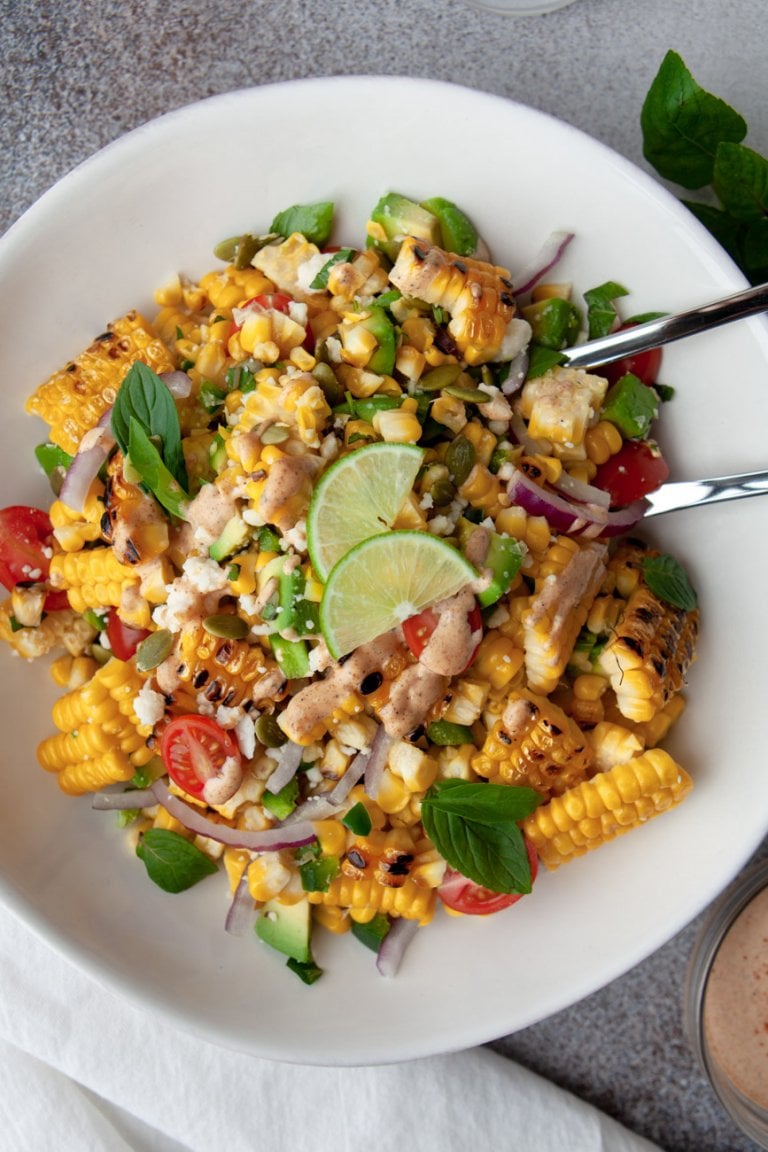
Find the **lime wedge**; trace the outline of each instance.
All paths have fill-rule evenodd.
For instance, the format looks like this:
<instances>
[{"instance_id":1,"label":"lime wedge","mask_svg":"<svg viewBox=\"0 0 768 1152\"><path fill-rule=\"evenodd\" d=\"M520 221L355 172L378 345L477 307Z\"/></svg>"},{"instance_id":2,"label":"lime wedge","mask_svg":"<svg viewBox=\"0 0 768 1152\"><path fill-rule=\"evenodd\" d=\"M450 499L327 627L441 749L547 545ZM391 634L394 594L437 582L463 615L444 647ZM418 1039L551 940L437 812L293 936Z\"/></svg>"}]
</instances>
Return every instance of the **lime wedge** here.
<instances>
[{"instance_id":1,"label":"lime wedge","mask_svg":"<svg viewBox=\"0 0 768 1152\"><path fill-rule=\"evenodd\" d=\"M422 531L401 530L388 532L366 539L344 555L333 568L324 588L320 609L321 628L330 653L336 660L386 632L440 600L453 595L477 577L477 573L458 551L443 540Z\"/></svg>"},{"instance_id":2,"label":"lime wedge","mask_svg":"<svg viewBox=\"0 0 768 1152\"><path fill-rule=\"evenodd\" d=\"M331 465L322 476L314 490L307 519L308 550L314 571L323 582L337 561L352 548L364 540L390 529L414 483L424 455L423 449L413 445L381 442L360 448L344 456Z\"/></svg>"}]
</instances>

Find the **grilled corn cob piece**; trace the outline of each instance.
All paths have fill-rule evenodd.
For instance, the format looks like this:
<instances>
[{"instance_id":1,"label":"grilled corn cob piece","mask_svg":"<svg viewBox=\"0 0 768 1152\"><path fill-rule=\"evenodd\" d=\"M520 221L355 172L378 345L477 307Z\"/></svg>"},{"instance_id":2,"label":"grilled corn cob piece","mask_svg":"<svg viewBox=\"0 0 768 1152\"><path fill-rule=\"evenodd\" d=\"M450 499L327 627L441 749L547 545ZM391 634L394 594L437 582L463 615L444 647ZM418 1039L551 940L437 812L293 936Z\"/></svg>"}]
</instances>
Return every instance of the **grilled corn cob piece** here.
<instances>
[{"instance_id":1,"label":"grilled corn cob piece","mask_svg":"<svg viewBox=\"0 0 768 1152\"><path fill-rule=\"evenodd\" d=\"M471 766L476 773L497 783L530 787L548 797L557 796L586 779L592 760L592 752L588 741L575 722L550 700L527 691L511 692L501 717L492 726L480 751L472 757Z\"/></svg>"},{"instance_id":2,"label":"grilled corn cob piece","mask_svg":"<svg viewBox=\"0 0 768 1152\"><path fill-rule=\"evenodd\" d=\"M594 542L581 546L568 537L559 537L543 562L543 570L548 574L538 582L538 587L522 620L523 626L526 674L530 688L546 695L554 689L563 673L577 638L605 574L606 545Z\"/></svg>"},{"instance_id":3,"label":"grilled corn cob piece","mask_svg":"<svg viewBox=\"0 0 768 1152\"><path fill-rule=\"evenodd\" d=\"M184 627L180 639L176 674L181 681L200 693L211 704L236 707L248 702L278 699L285 682L283 674L276 663L264 653L262 649L245 641L214 636L204 630L202 623L195 622Z\"/></svg>"},{"instance_id":4,"label":"grilled corn cob piece","mask_svg":"<svg viewBox=\"0 0 768 1152\"><path fill-rule=\"evenodd\" d=\"M401 245L397 260L390 274L390 281L406 295L445 309L452 315L447 328L465 361L472 366L487 362L500 352L508 327L515 314L515 304L508 270L485 262L453 254L411 237L406 237Z\"/></svg>"},{"instance_id":5,"label":"grilled corn cob piece","mask_svg":"<svg viewBox=\"0 0 768 1152\"><path fill-rule=\"evenodd\" d=\"M138 578L131 568L122 564L109 547L98 547L92 549L74 553L57 554L52 558L50 568L50 581L53 587L66 590L70 604L75 611L83 613L86 609L112 606L117 607L121 605L125 591L138 586Z\"/></svg>"},{"instance_id":6,"label":"grilled corn cob piece","mask_svg":"<svg viewBox=\"0 0 768 1152\"><path fill-rule=\"evenodd\" d=\"M151 560L167 551L169 544L168 521L154 500L137 486L125 480L123 473L123 458L121 452L116 452L108 464L108 479L105 492L105 514L101 520L101 534L103 539L112 546L115 556L121 564L131 566Z\"/></svg>"},{"instance_id":7,"label":"grilled corn cob piece","mask_svg":"<svg viewBox=\"0 0 768 1152\"><path fill-rule=\"evenodd\" d=\"M152 754L146 743L152 729L141 724L133 709L133 702L144 681L133 665L112 659L81 687L63 696L53 705L52 718L60 733L42 741L37 750L38 761L46 771L57 772L60 786L66 793L75 794L97 790L111 783L130 779L138 767L148 762Z\"/></svg>"},{"instance_id":8,"label":"grilled corn cob piece","mask_svg":"<svg viewBox=\"0 0 768 1152\"><path fill-rule=\"evenodd\" d=\"M79 656L94 639L96 632L84 618L72 610L56 611L44 617L37 627L24 627L12 626L13 611L12 600L9 596L0 606L0 638L11 646L23 659L32 660L47 654L57 648L64 647L71 656Z\"/></svg>"},{"instance_id":9,"label":"grilled corn cob piece","mask_svg":"<svg viewBox=\"0 0 768 1152\"><path fill-rule=\"evenodd\" d=\"M85 432L94 427L105 412L114 402L119 387L133 362L140 360L159 373L171 370L175 367L170 354L150 324L137 311L131 311L114 323L73 361L55 373L33 393L26 403L26 410L39 416L49 424L51 440L70 454L75 454Z\"/></svg>"},{"instance_id":10,"label":"grilled corn cob piece","mask_svg":"<svg viewBox=\"0 0 768 1152\"><path fill-rule=\"evenodd\" d=\"M101 519L104 511L103 496L103 486L98 481L92 488L85 502L82 512L77 512L58 500L54 501L49 510L49 514L53 528L53 535L63 550L67 552L79 551L88 543L93 543L101 538Z\"/></svg>"},{"instance_id":11,"label":"grilled corn cob piece","mask_svg":"<svg viewBox=\"0 0 768 1152\"><path fill-rule=\"evenodd\" d=\"M609 678L621 714L628 719L639 722L649 722L682 688L687 671L694 659L699 620L698 610L689 612L660 600L645 583L642 576L625 604L614 631L598 658L598 668ZM639 556L644 555L639 545L635 550Z\"/></svg>"},{"instance_id":12,"label":"grilled corn cob piece","mask_svg":"<svg viewBox=\"0 0 768 1152\"><path fill-rule=\"evenodd\" d=\"M594 422L607 390L607 380L579 369L559 367L525 383L516 406L519 412L528 422L528 432L534 439L545 440L570 448L582 445L590 422Z\"/></svg>"},{"instance_id":13,"label":"grilled corn cob piece","mask_svg":"<svg viewBox=\"0 0 768 1152\"><path fill-rule=\"evenodd\" d=\"M535 847L542 861L550 870L628 831L680 802L692 787L692 781L685 771L664 750L652 749L629 761L580 784L535 810L522 824L523 831Z\"/></svg>"}]
</instances>

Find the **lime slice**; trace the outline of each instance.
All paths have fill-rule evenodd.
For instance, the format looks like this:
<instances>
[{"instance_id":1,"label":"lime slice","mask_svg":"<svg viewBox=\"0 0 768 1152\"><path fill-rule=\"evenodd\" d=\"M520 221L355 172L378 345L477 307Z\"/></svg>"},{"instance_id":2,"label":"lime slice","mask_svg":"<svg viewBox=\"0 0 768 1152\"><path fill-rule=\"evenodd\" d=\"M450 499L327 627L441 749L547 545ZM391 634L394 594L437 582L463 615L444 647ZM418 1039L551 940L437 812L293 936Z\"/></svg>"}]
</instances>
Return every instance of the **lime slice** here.
<instances>
[{"instance_id":1,"label":"lime slice","mask_svg":"<svg viewBox=\"0 0 768 1152\"><path fill-rule=\"evenodd\" d=\"M330 466L322 476L314 490L307 519L308 548L313 568L319 579L324 581L337 561L352 548L364 540L390 529L413 485L424 456L424 450L413 445L381 442L366 446L347 454Z\"/></svg>"},{"instance_id":2,"label":"lime slice","mask_svg":"<svg viewBox=\"0 0 768 1152\"><path fill-rule=\"evenodd\" d=\"M458 551L443 540L422 531L403 530L389 532L366 539L344 555L333 568L324 588L320 609L321 628L330 653L336 660L386 632L440 600L453 595L477 577L477 573Z\"/></svg>"}]
</instances>

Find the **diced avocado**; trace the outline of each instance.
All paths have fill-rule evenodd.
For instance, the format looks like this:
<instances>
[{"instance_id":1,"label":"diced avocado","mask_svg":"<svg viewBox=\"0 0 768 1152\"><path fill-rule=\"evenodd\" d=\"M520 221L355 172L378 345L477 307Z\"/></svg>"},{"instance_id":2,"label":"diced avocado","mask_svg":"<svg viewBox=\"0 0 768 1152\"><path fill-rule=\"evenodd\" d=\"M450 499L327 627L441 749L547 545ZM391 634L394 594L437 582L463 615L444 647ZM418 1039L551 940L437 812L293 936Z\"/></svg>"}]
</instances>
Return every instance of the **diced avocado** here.
<instances>
[{"instance_id":1,"label":"diced avocado","mask_svg":"<svg viewBox=\"0 0 768 1152\"><path fill-rule=\"evenodd\" d=\"M209 548L209 556L217 562L221 562L245 546L250 536L250 528L240 516L235 515L227 523L219 536Z\"/></svg>"},{"instance_id":2,"label":"diced avocado","mask_svg":"<svg viewBox=\"0 0 768 1152\"><path fill-rule=\"evenodd\" d=\"M402 239L406 236L413 236L417 239L433 244L439 244L441 239L440 223L435 215L415 202L397 193L388 193L381 198L373 209L370 219L384 231L386 239L372 238L372 245L381 250L392 260L396 260Z\"/></svg>"},{"instance_id":3,"label":"diced avocado","mask_svg":"<svg viewBox=\"0 0 768 1152\"><path fill-rule=\"evenodd\" d=\"M452 202L441 197L434 197L421 203L421 207L433 213L439 222L441 234L441 246L448 251L459 255L472 256L477 252L479 238L477 230L465 213Z\"/></svg>"},{"instance_id":4,"label":"diced avocado","mask_svg":"<svg viewBox=\"0 0 768 1152\"><path fill-rule=\"evenodd\" d=\"M581 314L578 308L571 302L562 298L552 296L522 308L523 317L531 325L533 341L549 349L558 351L573 344L581 328Z\"/></svg>"},{"instance_id":5,"label":"diced avocado","mask_svg":"<svg viewBox=\"0 0 768 1152\"><path fill-rule=\"evenodd\" d=\"M648 386L632 373L628 373L623 376L611 387L606 396L600 418L615 424L627 439L647 437L653 422L658 415L658 397L653 388Z\"/></svg>"},{"instance_id":6,"label":"diced avocado","mask_svg":"<svg viewBox=\"0 0 768 1152\"><path fill-rule=\"evenodd\" d=\"M256 922L255 929L257 936L264 942L276 950L301 963L309 963L312 959L310 941L311 917L309 901L305 899L292 904L284 904L273 898L265 903Z\"/></svg>"}]
</instances>

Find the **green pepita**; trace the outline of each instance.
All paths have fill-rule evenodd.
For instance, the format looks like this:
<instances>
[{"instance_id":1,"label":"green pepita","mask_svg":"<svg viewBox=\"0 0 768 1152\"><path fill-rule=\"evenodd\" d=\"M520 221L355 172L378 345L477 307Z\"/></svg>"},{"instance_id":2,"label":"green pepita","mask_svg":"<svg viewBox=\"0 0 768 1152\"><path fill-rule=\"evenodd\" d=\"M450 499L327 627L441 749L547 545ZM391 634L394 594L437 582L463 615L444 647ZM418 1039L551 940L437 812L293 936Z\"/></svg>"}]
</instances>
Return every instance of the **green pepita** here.
<instances>
[{"instance_id":1,"label":"green pepita","mask_svg":"<svg viewBox=\"0 0 768 1152\"><path fill-rule=\"evenodd\" d=\"M268 426L261 434L260 439L263 444L278 444L283 442L289 438L290 430L285 424L276 423Z\"/></svg>"},{"instance_id":2,"label":"green pepita","mask_svg":"<svg viewBox=\"0 0 768 1152\"><path fill-rule=\"evenodd\" d=\"M263 714L257 720L255 726L255 734L260 743L266 747L271 748L279 747L287 742L288 738L279 726L275 717L269 714Z\"/></svg>"},{"instance_id":3,"label":"green pepita","mask_svg":"<svg viewBox=\"0 0 768 1152\"><path fill-rule=\"evenodd\" d=\"M238 616L231 613L226 613L209 616L203 620L203 627L206 632L217 637L229 639L243 639L249 634L249 626L245 620Z\"/></svg>"},{"instance_id":4,"label":"green pepita","mask_svg":"<svg viewBox=\"0 0 768 1152\"><path fill-rule=\"evenodd\" d=\"M474 445L465 436L457 436L451 443L446 451L445 463L454 482L458 487L466 480L476 461L476 455Z\"/></svg>"},{"instance_id":5,"label":"green pepita","mask_svg":"<svg viewBox=\"0 0 768 1152\"><path fill-rule=\"evenodd\" d=\"M473 403L477 404L488 403L490 399L489 394L481 389L466 387L459 385L450 385L443 389L444 393L467 403Z\"/></svg>"},{"instance_id":6,"label":"green pepita","mask_svg":"<svg viewBox=\"0 0 768 1152\"><path fill-rule=\"evenodd\" d=\"M433 369L419 378L419 386L421 390L429 392L438 391L454 384L462 373L461 364L444 364Z\"/></svg>"},{"instance_id":7,"label":"green pepita","mask_svg":"<svg viewBox=\"0 0 768 1152\"><path fill-rule=\"evenodd\" d=\"M148 672L158 667L171 653L173 646L173 637L169 629L161 629L152 633L138 645L136 656L137 669L142 672Z\"/></svg>"}]
</instances>

